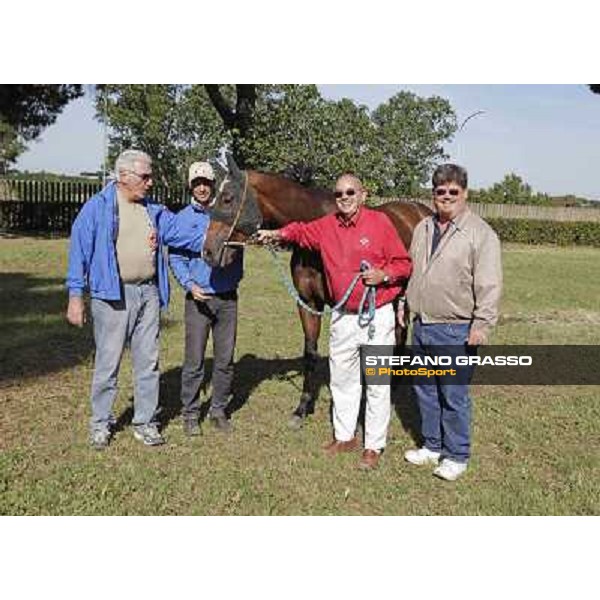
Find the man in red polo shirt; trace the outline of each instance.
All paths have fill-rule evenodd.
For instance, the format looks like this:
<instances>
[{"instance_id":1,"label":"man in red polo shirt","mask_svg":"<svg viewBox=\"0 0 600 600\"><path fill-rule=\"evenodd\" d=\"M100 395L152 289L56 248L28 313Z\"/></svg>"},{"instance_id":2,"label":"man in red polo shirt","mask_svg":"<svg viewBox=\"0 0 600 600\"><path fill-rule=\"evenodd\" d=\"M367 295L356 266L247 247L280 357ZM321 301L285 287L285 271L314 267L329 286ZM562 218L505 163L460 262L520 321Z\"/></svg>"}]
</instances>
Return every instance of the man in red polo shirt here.
<instances>
[{"instance_id":1,"label":"man in red polo shirt","mask_svg":"<svg viewBox=\"0 0 600 600\"><path fill-rule=\"evenodd\" d=\"M367 195L359 179L351 174L343 174L336 183L335 190L337 212L308 223L291 223L279 230L257 232L260 242L276 241L289 242L321 252L328 288L335 303L339 302L364 263L368 265L341 311L333 311L330 329L330 385L333 401L334 440L325 447L329 455L355 450L360 444L355 435L362 391L360 379L360 345L394 345L395 318L392 303L412 271L410 258L391 221L382 213L363 207ZM370 470L376 467L381 453L385 446L390 417L390 387L386 385L368 385L366 390L365 447L359 467ZM367 324L358 318L358 309L366 286L374 286L376 290L376 308L372 322Z\"/></svg>"}]
</instances>

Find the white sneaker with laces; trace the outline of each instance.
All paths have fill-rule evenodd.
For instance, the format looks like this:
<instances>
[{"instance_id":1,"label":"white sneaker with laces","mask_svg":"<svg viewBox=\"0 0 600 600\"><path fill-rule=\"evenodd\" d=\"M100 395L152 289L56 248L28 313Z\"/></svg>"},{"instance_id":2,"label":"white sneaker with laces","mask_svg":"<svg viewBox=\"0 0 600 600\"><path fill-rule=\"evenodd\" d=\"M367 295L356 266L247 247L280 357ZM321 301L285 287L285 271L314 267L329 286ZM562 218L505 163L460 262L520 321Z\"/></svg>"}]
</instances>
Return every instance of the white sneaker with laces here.
<instances>
[{"instance_id":1,"label":"white sneaker with laces","mask_svg":"<svg viewBox=\"0 0 600 600\"><path fill-rule=\"evenodd\" d=\"M467 463L459 463L450 459L444 458L441 463L433 472L434 475L442 479L449 481L454 481L460 477L467 469Z\"/></svg>"},{"instance_id":2,"label":"white sneaker with laces","mask_svg":"<svg viewBox=\"0 0 600 600\"><path fill-rule=\"evenodd\" d=\"M165 443L164 439L158 430L157 426L153 424L147 424L149 425L134 426L133 431L134 438L142 442L147 446L157 446Z\"/></svg>"},{"instance_id":3,"label":"white sneaker with laces","mask_svg":"<svg viewBox=\"0 0 600 600\"><path fill-rule=\"evenodd\" d=\"M417 449L412 449L405 452L404 457L406 461L412 464L420 466L431 464L438 464L440 456L440 452L436 452L424 447Z\"/></svg>"}]
</instances>

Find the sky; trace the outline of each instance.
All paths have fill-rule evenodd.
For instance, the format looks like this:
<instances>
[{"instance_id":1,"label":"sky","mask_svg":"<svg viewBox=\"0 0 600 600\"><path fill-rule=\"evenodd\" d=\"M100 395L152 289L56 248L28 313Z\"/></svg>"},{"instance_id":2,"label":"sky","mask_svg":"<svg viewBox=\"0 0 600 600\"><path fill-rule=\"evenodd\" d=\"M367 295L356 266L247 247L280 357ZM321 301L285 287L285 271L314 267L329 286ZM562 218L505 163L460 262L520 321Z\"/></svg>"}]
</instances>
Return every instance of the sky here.
<instances>
[{"instance_id":1,"label":"sky","mask_svg":"<svg viewBox=\"0 0 600 600\"><path fill-rule=\"evenodd\" d=\"M600 95L591 94L587 85L384 85L333 85L318 85L324 97L331 99L350 98L373 109L399 91L408 90L422 97L439 96L448 99L457 115L459 123L475 112L484 111L470 119L445 149L451 160L468 168L471 188L489 187L511 172L520 176L537 191L555 195L573 194L600 201L600 187L596 173L600 164ZM104 134L102 126L94 119L93 95L88 85L86 96L68 105L54 125L46 129L39 141L33 142L16 164L19 169L32 171L43 170L71 174L100 170L103 158Z\"/></svg>"}]
</instances>

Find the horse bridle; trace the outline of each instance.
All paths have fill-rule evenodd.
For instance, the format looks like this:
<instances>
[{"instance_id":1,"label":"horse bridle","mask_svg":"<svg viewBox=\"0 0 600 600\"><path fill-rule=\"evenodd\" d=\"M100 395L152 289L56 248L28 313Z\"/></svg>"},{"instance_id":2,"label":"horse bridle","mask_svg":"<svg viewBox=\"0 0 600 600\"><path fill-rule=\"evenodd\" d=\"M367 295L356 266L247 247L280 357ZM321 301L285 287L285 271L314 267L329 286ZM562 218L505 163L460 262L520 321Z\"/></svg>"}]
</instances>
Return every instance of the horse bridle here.
<instances>
[{"instance_id":1,"label":"horse bridle","mask_svg":"<svg viewBox=\"0 0 600 600\"><path fill-rule=\"evenodd\" d=\"M231 238L240 219L248 194L248 175L246 171L244 171L245 176L244 183L244 187L240 205L228 232L223 242L219 253L218 264L221 264L224 252L226 248L233 247L243 248L246 246L246 242L239 242L231 241Z\"/></svg>"},{"instance_id":2,"label":"horse bridle","mask_svg":"<svg viewBox=\"0 0 600 600\"><path fill-rule=\"evenodd\" d=\"M248 186L248 175L246 171L244 171L245 177L244 184L244 188L240 205L236 214L233 221L229 231L223 243L223 247L235 246L240 247L244 247L246 242L232 242L231 238L238 223L240 219L245 202L246 202Z\"/></svg>"}]
</instances>

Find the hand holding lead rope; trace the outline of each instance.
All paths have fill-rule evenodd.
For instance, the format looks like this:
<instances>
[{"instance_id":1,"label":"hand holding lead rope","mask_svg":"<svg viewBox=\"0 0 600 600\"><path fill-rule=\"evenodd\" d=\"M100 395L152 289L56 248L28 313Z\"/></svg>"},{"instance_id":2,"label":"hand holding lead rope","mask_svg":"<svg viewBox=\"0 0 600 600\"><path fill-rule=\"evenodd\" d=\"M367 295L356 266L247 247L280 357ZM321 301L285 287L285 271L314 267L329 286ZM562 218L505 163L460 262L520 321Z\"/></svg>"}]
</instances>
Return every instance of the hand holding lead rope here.
<instances>
[{"instance_id":1,"label":"hand holding lead rope","mask_svg":"<svg viewBox=\"0 0 600 600\"><path fill-rule=\"evenodd\" d=\"M387 274L381 269L372 268L370 264L366 261L364 259L361 263L360 269L363 283L367 286L377 286L386 283Z\"/></svg>"}]
</instances>

